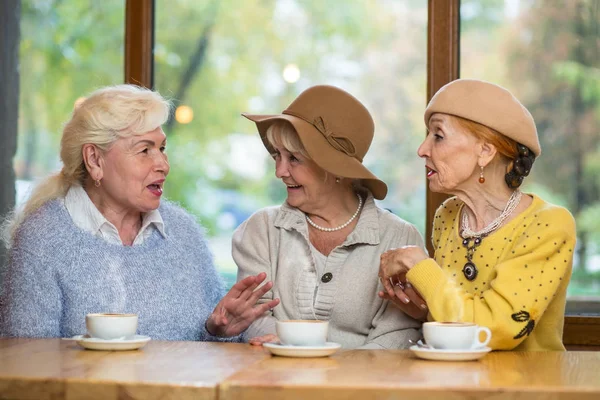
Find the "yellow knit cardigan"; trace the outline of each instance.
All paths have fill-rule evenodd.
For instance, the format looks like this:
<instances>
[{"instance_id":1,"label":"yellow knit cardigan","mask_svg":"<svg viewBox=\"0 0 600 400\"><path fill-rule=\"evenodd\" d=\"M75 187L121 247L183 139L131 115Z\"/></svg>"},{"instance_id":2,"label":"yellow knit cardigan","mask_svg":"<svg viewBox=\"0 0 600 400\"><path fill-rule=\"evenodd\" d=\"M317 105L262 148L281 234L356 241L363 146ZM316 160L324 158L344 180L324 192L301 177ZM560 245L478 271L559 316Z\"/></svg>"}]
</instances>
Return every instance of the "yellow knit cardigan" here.
<instances>
[{"instance_id":1,"label":"yellow knit cardigan","mask_svg":"<svg viewBox=\"0 0 600 400\"><path fill-rule=\"evenodd\" d=\"M576 235L574 218L566 209L545 202L535 195L530 195L534 200L526 210L484 239L474 252L473 261L479 272L473 281L467 280L462 270L466 262L466 251L459 233L461 211L464 203L454 197L445 201L436 212L432 237L435 252L434 259L429 258L416 264L407 275L407 280L413 284L429 305L429 319L437 321L463 321L489 327L492 332L491 348L506 350L563 350L562 337L567 286L570 279Z\"/></svg>"}]
</instances>

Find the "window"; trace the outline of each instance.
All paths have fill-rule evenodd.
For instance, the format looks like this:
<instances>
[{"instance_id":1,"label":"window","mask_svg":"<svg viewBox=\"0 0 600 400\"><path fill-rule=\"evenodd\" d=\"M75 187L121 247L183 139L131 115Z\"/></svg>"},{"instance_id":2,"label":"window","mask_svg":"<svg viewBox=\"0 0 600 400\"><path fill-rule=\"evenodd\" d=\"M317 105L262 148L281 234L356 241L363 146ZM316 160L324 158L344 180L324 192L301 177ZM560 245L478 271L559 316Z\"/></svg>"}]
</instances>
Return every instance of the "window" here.
<instances>
[{"instance_id":1,"label":"window","mask_svg":"<svg viewBox=\"0 0 600 400\"><path fill-rule=\"evenodd\" d=\"M247 214L265 205L281 203L284 194L273 177L272 166L259 146L253 124L239 117L239 111L278 112L305 87L327 80L352 92L370 108L376 120L376 136L366 164L390 184L391 191L383 205L425 230L424 180L413 152L424 135L422 117L425 88L429 97L442 85L458 77L459 43L461 76L495 80L515 92L533 112L543 137L544 152L525 187L573 210L584 238L583 258L579 255L573 281L583 283L570 291L569 310L599 315L598 250L597 184L598 110L599 3L594 0L428 0L368 0L319 2L315 0L184 1L138 0L75 3L52 0L22 0L20 69L21 73L18 150L15 160L18 194L21 199L29 180L58 169L58 142L61 124L67 119L77 98L97 87L122 82L123 52L128 63L126 81L152 86L152 10L156 8L156 88L174 98L180 109L179 121L169 123L170 151L175 160L167 194L195 212L209 229L219 266L229 273L230 282L235 276L229 256L229 238L218 240ZM595 333L599 318L567 317L565 325L565 344L598 344ZM256 153L253 170L240 172L223 156L213 171L201 158L210 151L218 155L227 154L242 143L244 157ZM444 196L427 192L426 212L428 221ZM228 209L215 208L214 195L222 196L220 203L235 204ZM263 170L263 178L251 179L244 174ZM572 208L581 193L588 202ZM195 54L198 70L188 69ZM215 176L223 175L223 185L215 184ZM123 36L126 7L127 25Z\"/></svg>"},{"instance_id":2,"label":"window","mask_svg":"<svg viewBox=\"0 0 600 400\"><path fill-rule=\"evenodd\" d=\"M424 233L425 219L425 181L423 176L424 164L415 154L424 134L423 114L426 85L426 51L427 3L420 1L386 0L343 1L299 0L254 1L190 1L156 0L155 85L159 92L172 98L177 106L174 118L164 127L168 136L171 170L166 189L167 197L179 201L199 217L209 234L217 265L230 283L234 282L237 269L231 257L230 241L233 230L256 210L265 206L283 203L286 195L284 185L274 177L274 164L262 145L253 123L240 116L243 111L255 113L279 113L302 91L310 86L323 83L336 85L352 93L366 105L374 117L376 129L374 141L364 163L389 186L389 194L381 205L414 224Z\"/></svg>"},{"instance_id":3,"label":"window","mask_svg":"<svg viewBox=\"0 0 600 400\"><path fill-rule=\"evenodd\" d=\"M460 65L461 77L483 79L499 83L513 92L534 115L542 147L542 155L536 162L531 175L525 180L524 191L534 191L548 201L568 208L576 218L578 237L572 279L568 289L568 313L600 313L600 154L600 3L596 1L522 1L512 0L483 2L463 0L461 4L461 44Z\"/></svg>"},{"instance_id":4,"label":"window","mask_svg":"<svg viewBox=\"0 0 600 400\"><path fill-rule=\"evenodd\" d=\"M101 86L122 83L123 79L124 7L122 2L115 1L97 2L73 2L21 0L20 96L17 153L14 162L17 179L17 203L23 201L34 179L46 176L60 168L59 145L63 125L68 119L78 98Z\"/></svg>"}]
</instances>

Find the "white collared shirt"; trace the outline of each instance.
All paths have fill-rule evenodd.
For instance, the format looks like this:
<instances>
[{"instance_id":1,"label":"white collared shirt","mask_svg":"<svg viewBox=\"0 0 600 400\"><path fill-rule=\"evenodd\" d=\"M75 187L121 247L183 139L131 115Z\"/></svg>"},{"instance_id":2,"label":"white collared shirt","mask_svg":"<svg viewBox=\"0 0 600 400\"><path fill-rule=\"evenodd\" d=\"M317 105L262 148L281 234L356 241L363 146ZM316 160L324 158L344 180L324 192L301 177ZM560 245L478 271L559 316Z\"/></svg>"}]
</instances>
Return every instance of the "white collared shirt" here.
<instances>
[{"instance_id":1,"label":"white collared shirt","mask_svg":"<svg viewBox=\"0 0 600 400\"><path fill-rule=\"evenodd\" d=\"M80 185L72 185L65 196L65 205L68 212L76 226L85 231L102 238L110 243L123 245L117 228L103 216L91 200L85 190ZM166 237L163 220L158 209L142 214L142 225L132 245L138 245L143 243L153 232L153 227L157 229L163 237Z\"/></svg>"}]
</instances>

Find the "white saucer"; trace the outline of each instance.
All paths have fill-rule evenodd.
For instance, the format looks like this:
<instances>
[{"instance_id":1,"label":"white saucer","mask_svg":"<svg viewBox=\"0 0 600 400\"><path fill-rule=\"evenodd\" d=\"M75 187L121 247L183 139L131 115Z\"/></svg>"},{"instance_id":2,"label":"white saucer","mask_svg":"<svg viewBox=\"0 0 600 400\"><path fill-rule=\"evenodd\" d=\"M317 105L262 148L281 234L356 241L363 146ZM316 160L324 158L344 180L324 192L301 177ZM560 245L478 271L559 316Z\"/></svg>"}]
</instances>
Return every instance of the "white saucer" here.
<instances>
[{"instance_id":1,"label":"white saucer","mask_svg":"<svg viewBox=\"0 0 600 400\"><path fill-rule=\"evenodd\" d=\"M493 349L488 347L466 350L429 349L421 348L415 345L408 348L420 358L429 360L452 361L459 361L476 360L483 357Z\"/></svg>"},{"instance_id":2,"label":"white saucer","mask_svg":"<svg viewBox=\"0 0 600 400\"><path fill-rule=\"evenodd\" d=\"M77 342L81 346L87 349L96 350L109 350L113 351L124 350L136 350L146 345L151 339L150 337L142 335L135 335L129 339L111 340L107 340L89 337L88 335L77 335L70 339Z\"/></svg>"},{"instance_id":3,"label":"white saucer","mask_svg":"<svg viewBox=\"0 0 600 400\"><path fill-rule=\"evenodd\" d=\"M263 347L267 348L273 355L292 357L323 357L331 355L341 348L341 344L333 342L327 342L322 346L302 346L284 345L273 343L264 343Z\"/></svg>"}]
</instances>

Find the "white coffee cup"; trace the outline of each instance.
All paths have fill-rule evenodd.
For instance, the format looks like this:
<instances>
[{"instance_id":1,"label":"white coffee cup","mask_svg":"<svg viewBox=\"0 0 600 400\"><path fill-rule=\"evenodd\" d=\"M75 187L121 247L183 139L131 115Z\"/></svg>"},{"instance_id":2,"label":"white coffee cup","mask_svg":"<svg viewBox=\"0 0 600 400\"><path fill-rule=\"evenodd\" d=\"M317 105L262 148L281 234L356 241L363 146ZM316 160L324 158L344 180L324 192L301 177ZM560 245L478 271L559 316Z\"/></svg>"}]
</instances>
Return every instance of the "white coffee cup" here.
<instances>
[{"instance_id":1,"label":"white coffee cup","mask_svg":"<svg viewBox=\"0 0 600 400\"><path fill-rule=\"evenodd\" d=\"M329 321L313 320L288 320L284 321L276 321L276 331L281 343L285 345L306 346L322 346L326 344L329 325Z\"/></svg>"},{"instance_id":2,"label":"white coffee cup","mask_svg":"<svg viewBox=\"0 0 600 400\"><path fill-rule=\"evenodd\" d=\"M129 337L133 337L136 333L138 324L138 316L134 314L108 313L95 313L86 315L86 326L89 337L107 340L112 340L125 339Z\"/></svg>"},{"instance_id":3,"label":"white coffee cup","mask_svg":"<svg viewBox=\"0 0 600 400\"><path fill-rule=\"evenodd\" d=\"M423 324L423 335L426 343L436 349L468 350L471 349L483 348L488 344L492 336L490 329L486 327L480 327L474 323L452 322L427 322ZM486 340L480 341L480 332L486 332Z\"/></svg>"}]
</instances>

